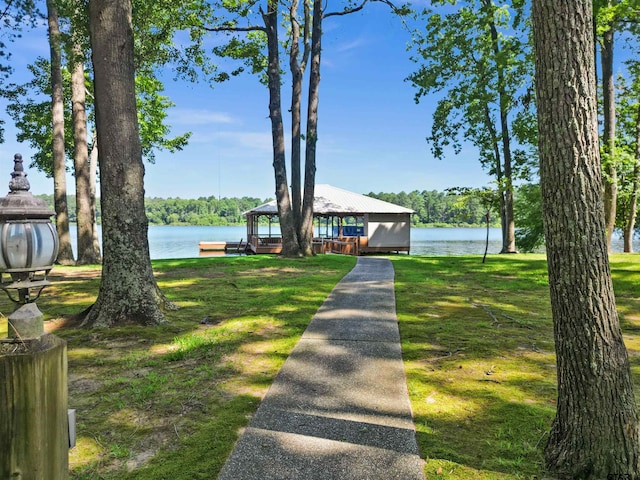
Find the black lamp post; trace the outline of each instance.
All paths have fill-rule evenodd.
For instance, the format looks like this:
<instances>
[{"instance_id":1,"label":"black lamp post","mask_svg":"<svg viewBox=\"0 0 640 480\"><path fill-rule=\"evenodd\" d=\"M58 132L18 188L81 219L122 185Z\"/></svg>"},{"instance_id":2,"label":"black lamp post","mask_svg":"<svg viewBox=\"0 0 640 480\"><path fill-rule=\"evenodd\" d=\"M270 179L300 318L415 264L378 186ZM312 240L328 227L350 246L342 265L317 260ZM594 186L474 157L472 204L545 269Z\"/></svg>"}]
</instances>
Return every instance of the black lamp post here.
<instances>
[{"instance_id":1,"label":"black lamp post","mask_svg":"<svg viewBox=\"0 0 640 480\"><path fill-rule=\"evenodd\" d=\"M52 212L42 200L33 196L23 168L21 155L15 154L9 195L0 199L0 285L17 307L8 317L8 338L0 340L0 399L3 399L0 419L0 478L43 480L68 478L68 448L73 444L68 409L67 350L65 341L50 333L44 333L42 314L35 303L43 288L50 283L46 278L55 261L59 245L56 231L51 222Z\"/></svg>"},{"instance_id":2,"label":"black lamp post","mask_svg":"<svg viewBox=\"0 0 640 480\"><path fill-rule=\"evenodd\" d=\"M17 153L14 157L14 170L11 174L12 178L9 185L10 191L8 195L0 199L0 286L17 306L16 310L9 317L9 338L34 338L43 334L42 316L35 303L43 288L48 285L47 275L53 266L58 252L59 242L56 230L51 221L51 217L54 213L43 200L33 196L29 191L30 186L23 168L21 155ZM5 273L10 277L5 281Z\"/></svg>"}]
</instances>

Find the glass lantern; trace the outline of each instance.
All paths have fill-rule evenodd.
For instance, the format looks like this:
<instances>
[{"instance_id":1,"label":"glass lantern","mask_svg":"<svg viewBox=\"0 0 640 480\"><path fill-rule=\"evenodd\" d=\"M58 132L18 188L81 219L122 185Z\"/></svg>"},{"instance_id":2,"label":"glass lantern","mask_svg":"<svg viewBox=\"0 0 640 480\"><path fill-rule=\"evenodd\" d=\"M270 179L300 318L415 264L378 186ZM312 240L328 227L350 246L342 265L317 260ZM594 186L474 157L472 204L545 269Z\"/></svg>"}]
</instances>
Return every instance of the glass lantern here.
<instances>
[{"instance_id":1,"label":"glass lantern","mask_svg":"<svg viewBox=\"0 0 640 480\"><path fill-rule=\"evenodd\" d=\"M26 303L32 301L31 290L35 288L37 292L36 299L44 287L49 284L46 276L53 267L58 253L59 242L56 230L51 221L51 217L55 214L42 199L33 196L29 191L30 186L23 168L21 155L17 153L14 157L14 170L11 174L12 178L9 185L10 191L6 197L0 198L0 286L15 303ZM18 291L18 300L11 296L10 290ZM6 272L11 279L7 284L2 277Z\"/></svg>"}]
</instances>

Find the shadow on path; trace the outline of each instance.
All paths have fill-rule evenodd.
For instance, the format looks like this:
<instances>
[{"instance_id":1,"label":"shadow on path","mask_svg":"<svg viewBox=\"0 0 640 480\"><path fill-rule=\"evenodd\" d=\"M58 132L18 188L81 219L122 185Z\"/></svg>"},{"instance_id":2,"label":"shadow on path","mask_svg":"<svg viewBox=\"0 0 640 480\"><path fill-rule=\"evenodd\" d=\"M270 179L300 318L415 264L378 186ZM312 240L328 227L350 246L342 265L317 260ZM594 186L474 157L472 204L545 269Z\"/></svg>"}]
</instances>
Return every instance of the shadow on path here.
<instances>
[{"instance_id":1,"label":"shadow on path","mask_svg":"<svg viewBox=\"0 0 640 480\"><path fill-rule=\"evenodd\" d=\"M288 479L313 480L352 479L385 480L423 480L423 463L419 456L402 360L395 305L393 266L389 260L375 257L360 257L355 268L339 282L313 318L307 329L285 363L221 472L219 480L267 480Z\"/></svg>"}]
</instances>

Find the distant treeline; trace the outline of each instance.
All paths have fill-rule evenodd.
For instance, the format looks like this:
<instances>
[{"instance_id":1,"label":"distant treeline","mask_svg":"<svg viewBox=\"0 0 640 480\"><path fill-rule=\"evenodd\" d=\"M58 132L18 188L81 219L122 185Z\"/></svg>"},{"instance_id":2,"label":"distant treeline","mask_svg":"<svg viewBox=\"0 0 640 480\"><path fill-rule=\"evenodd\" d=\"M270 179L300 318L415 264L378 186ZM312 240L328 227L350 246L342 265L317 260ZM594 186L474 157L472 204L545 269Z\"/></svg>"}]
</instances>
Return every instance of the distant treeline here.
<instances>
[{"instance_id":1,"label":"distant treeline","mask_svg":"<svg viewBox=\"0 0 640 480\"><path fill-rule=\"evenodd\" d=\"M234 198L218 198L212 196L195 199L167 198L145 198L146 212L151 225L197 225L210 226L241 225L246 222L242 213L270 200L250 197ZM484 216L486 212L476 198L442 192L426 191L418 191L394 193L369 193L368 196L409 208L416 212L412 217L412 225L417 226L476 226L483 225L485 221ZM70 222L76 223L76 207L75 196L67 196ZM53 195L38 195L44 199L53 210ZM100 218L100 207L98 203L98 222Z\"/></svg>"},{"instance_id":2,"label":"distant treeline","mask_svg":"<svg viewBox=\"0 0 640 480\"><path fill-rule=\"evenodd\" d=\"M485 217L486 209L476 197L433 190L429 191L425 190L420 192L416 190L409 193L402 192L398 193L367 193L368 196L409 208L415 211L411 221L414 226L480 226L486 223Z\"/></svg>"},{"instance_id":3,"label":"distant treeline","mask_svg":"<svg viewBox=\"0 0 640 480\"><path fill-rule=\"evenodd\" d=\"M158 225L190 225L219 226L245 224L246 220L242 213L269 201L251 197L233 198L218 198L211 196L206 198L190 199L171 198L167 199L157 198L145 198L146 213L150 223Z\"/></svg>"},{"instance_id":4,"label":"distant treeline","mask_svg":"<svg viewBox=\"0 0 640 480\"><path fill-rule=\"evenodd\" d=\"M250 197L234 198L217 198L212 196L195 199L167 198L145 198L145 204L147 217L151 225L191 225L214 226L239 225L245 224L245 219L242 213L268 201ZM67 196L70 223L76 223L76 201L75 196ZM53 195L37 195L46 201L53 210ZM100 205L98 200L97 210L98 222L100 222Z\"/></svg>"}]
</instances>

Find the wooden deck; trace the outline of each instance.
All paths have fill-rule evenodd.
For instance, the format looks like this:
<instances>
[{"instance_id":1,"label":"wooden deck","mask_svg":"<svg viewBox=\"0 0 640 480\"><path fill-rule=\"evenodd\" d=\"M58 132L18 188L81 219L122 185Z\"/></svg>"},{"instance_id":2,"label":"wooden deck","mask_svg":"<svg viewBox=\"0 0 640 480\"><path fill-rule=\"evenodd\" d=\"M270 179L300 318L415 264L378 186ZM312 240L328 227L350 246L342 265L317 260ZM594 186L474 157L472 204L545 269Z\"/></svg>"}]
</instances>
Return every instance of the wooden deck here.
<instances>
[{"instance_id":1,"label":"wooden deck","mask_svg":"<svg viewBox=\"0 0 640 480\"><path fill-rule=\"evenodd\" d=\"M251 254L280 254L282 250L282 237L261 237L253 234L246 243L242 239L238 242L222 241L205 241L199 242L199 250L201 255L217 255L246 253ZM368 238L363 236L357 237L319 238L313 239L313 250L315 254L325 254L330 253L357 256L370 253L392 253L409 252L409 247L403 246L372 247L368 245Z\"/></svg>"},{"instance_id":2,"label":"wooden deck","mask_svg":"<svg viewBox=\"0 0 640 480\"><path fill-rule=\"evenodd\" d=\"M267 237L251 236L248 243L248 251L255 254L279 254L282 250L282 237ZM313 249L314 253L319 254L328 253L326 240L321 238L317 238L313 240Z\"/></svg>"},{"instance_id":3,"label":"wooden deck","mask_svg":"<svg viewBox=\"0 0 640 480\"><path fill-rule=\"evenodd\" d=\"M247 248L249 252L256 254L279 254L282 250L282 237L260 237L256 235L250 235L248 243Z\"/></svg>"},{"instance_id":4,"label":"wooden deck","mask_svg":"<svg viewBox=\"0 0 640 480\"><path fill-rule=\"evenodd\" d=\"M228 241L205 241L199 242L199 250L201 254L206 253L245 253L248 247L247 242L243 242L243 239L238 242Z\"/></svg>"},{"instance_id":5,"label":"wooden deck","mask_svg":"<svg viewBox=\"0 0 640 480\"><path fill-rule=\"evenodd\" d=\"M318 238L313 239L313 251L317 254L325 254L329 253L358 256L363 254L372 253L392 253L409 252L409 246L398 246L370 247L368 244L368 237L360 236L358 237ZM247 252L257 254L279 254L282 250L282 237L268 237L250 236L247 246Z\"/></svg>"}]
</instances>

